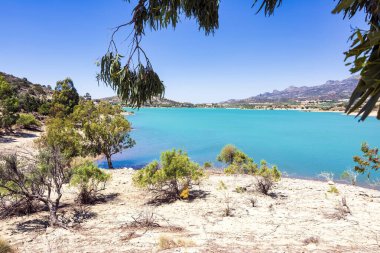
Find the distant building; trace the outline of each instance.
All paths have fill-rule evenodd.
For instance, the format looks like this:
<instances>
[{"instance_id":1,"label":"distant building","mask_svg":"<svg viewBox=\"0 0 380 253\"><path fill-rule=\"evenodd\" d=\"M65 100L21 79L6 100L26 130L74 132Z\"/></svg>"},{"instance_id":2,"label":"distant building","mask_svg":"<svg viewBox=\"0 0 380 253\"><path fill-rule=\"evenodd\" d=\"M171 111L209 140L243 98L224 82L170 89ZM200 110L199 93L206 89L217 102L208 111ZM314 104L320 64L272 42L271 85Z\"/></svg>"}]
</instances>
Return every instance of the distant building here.
<instances>
[{"instance_id":1,"label":"distant building","mask_svg":"<svg viewBox=\"0 0 380 253\"><path fill-rule=\"evenodd\" d=\"M88 93L86 93L83 98L88 101L92 100L91 95Z\"/></svg>"}]
</instances>

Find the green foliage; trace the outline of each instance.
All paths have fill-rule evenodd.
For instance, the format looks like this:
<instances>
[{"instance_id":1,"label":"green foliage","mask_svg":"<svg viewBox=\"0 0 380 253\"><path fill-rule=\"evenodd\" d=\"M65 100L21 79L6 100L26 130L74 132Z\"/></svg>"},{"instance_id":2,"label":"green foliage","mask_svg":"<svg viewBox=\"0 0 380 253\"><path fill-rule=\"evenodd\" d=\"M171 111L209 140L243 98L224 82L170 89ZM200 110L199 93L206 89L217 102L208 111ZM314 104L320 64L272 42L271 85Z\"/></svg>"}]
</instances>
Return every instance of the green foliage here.
<instances>
[{"instance_id":1,"label":"green foliage","mask_svg":"<svg viewBox=\"0 0 380 253\"><path fill-rule=\"evenodd\" d=\"M260 167L258 171L257 170L257 175L264 177L269 177L273 179L275 181L280 181L281 179L281 173L277 167L278 166L275 166L269 167L266 161L264 160L263 159L260 163Z\"/></svg>"},{"instance_id":2,"label":"green foliage","mask_svg":"<svg viewBox=\"0 0 380 253\"><path fill-rule=\"evenodd\" d=\"M41 106L42 102L38 97L30 95L28 92L27 94L23 95L20 96L20 106L23 111L29 113L33 112L37 112L39 107Z\"/></svg>"},{"instance_id":3,"label":"green foliage","mask_svg":"<svg viewBox=\"0 0 380 253\"><path fill-rule=\"evenodd\" d=\"M246 187L238 186L235 188L235 191L238 193L243 193L247 191L247 188Z\"/></svg>"},{"instance_id":4,"label":"green foliage","mask_svg":"<svg viewBox=\"0 0 380 253\"><path fill-rule=\"evenodd\" d=\"M7 130L10 130L11 128L16 122L19 116L18 113L20 109L19 102L18 98L16 97L16 93L15 91L8 82L6 82L4 77L0 75L0 128L3 128Z\"/></svg>"},{"instance_id":5,"label":"green foliage","mask_svg":"<svg viewBox=\"0 0 380 253\"><path fill-rule=\"evenodd\" d=\"M39 147L53 147L60 150L61 153L68 159L78 156L87 154L83 148L83 138L80 133L79 134L74 125L73 121L67 118L52 118L47 121L46 126L46 132L41 137L38 141Z\"/></svg>"},{"instance_id":6,"label":"green foliage","mask_svg":"<svg viewBox=\"0 0 380 253\"><path fill-rule=\"evenodd\" d=\"M105 188L105 183L110 180L111 176L100 169L91 161L88 161L78 166L73 168L70 183L70 185L78 188L79 192L77 200L82 204L89 204L93 202L97 197L97 193Z\"/></svg>"},{"instance_id":7,"label":"green foliage","mask_svg":"<svg viewBox=\"0 0 380 253\"><path fill-rule=\"evenodd\" d=\"M239 150L234 146L230 144L227 144L221 151L217 158L218 162L219 161L227 164L228 166L225 170L226 175L227 174L254 174L257 170L257 164L253 163L253 159L249 158L246 154Z\"/></svg>"},{"instance_id":8,"label":"green foliage","mask_svg":"<svg viewBox=\"0 0 380 253\"><path fill-rule=\"evenodd\" d=\"M100 63L101 69L100 73L98 75L98 81L102 81L108 86L115 90L118 96L129 105L133 107L141 107L144 103L151 102L153 98L162 98L163 96L165 87L157 74L154 70L147 57L145 66L141 63L135 67L130 64L132 61L128 60L128 63L123 67L121 61L122 56L116 53L115 55L111 52L109 52L103 56ZM145 55L145 52L140 54ZM138 50L142 50L139 47Z\"/></svg>"},{"instance_id":9,"label":"green foliage","mask_svg":"<svg viewBox=\"0 0 380 253\"><path fill-rule=\"evenodd\" d=\"M79 95L76 90L73 82L70 78L66 78L65 80L57 82L55 90L53 94L52 104L51 109L51 114L56 117L66 117L72 113L74 109L75 106L78 105L79 101Z\"/></svg>"},{"instance_id":10,"label":"green foliage","mask_svg":"<svg viewBox=\"0 0 380 253\"><path fill-rule=\"evenodd\" d=\"M339 194L339 190L335 187L337 186L331 185L328 191L328 193L330 193Z\"/></svg>"},{"instance_id":11,"label":"green foliage","mask_svg":"<svg viewBox=\"0 0 380 253\"><path fill-rule=\"evenodd\" d=\"M364 120L374 108L380 97L380 74L379 70L380 54L380 29L379 2L370 0L340 0L332 13L344 13L344 17L352 18L358 13L366 13L365 18L369 28L368 30L364 30L357 28L355 29L350 37L352 43L350 49L345 53L346 57L346 61L351 58L353 62L346 64L351 66L351 73L356 73L360 72L361 78L357 86L353 92L346 110L349 114L360 108L359 112L357 116L361 115L360 120ZM378 120L380 118L380 108L377 115Z\"/></svg>"},{"instance_id":12,"label":"green foliage","mask_svg":"<svg viewBox=\"0 0 380 253\"><path fill-rule=\"evenodd\" d=\"M275 182L277 182L281 180L281 173L276 166L269 167L266 162L267 161L263 160L260 163L260 167L257 172L256 174L257 176L255 185L257 190L262 193L266 195L268 195L269 192L272 188Z\"/></svg>"},{"instance_id":13,"label":"green foliage","mask_svg":"<svg viewBox=\"0 0 380 253\"><path fill-rule=\"evenodd\" d=\"M21 113L19 116L19 117L16 122L17 125L23 128L28 129L34 129L41 126L41 123L35 118L33 114L29 114Z\"/></svg>"},{"instance_id":14,"label":"green foliage","mask_svg":"<svg viewBox=\"0 0 380 253\"><path fill-rule=\"evenodd\" d=\"M224 182L225 181L220 180L218 183L218 185L217 189L223 191L227 190L228 188Z\"/></svg>"},{"instance_id":15,"label":"green foliage","mask_svg":"<svg viewBox=\"0 0 380 253\"><path fill-rule=\"evenodd\" d=\"M367 143L363 143L361 147L361 152L362 150L363 155L362 157L358 156L354 156L353 159L357 164L354 168L355 171L361 174L367 173L368 171L368 179L370 176L371 171L377 171L380 167L380 154L378 154L378 148L375 148L371 149Z\"/></svg>"},{"instance_id":16,"label":"green foliage","mask_svg":"<svg viewBox=\"0 0 380 253\"><path fill-rule=\"evenodd\" d=\"M72 117L73 119L80 128L84 135L85 141L85 148L90 154L95 155L104 154L107 160L109 168L113 168L111 156L125 149L133 147L135 143L130 137L128 133L132 130L130 124L121 113L122 109L118 106L114 106L107 102L102 102L97 106L91 101L81 101L79 105L75 107Z\"/></svg>"},{"instance_id":17,"label":"green foliage","mask_svg":"<svg viewBox=\"0 0 380 253\"><path fill-rule=\"evenodd\" d=\"M39 107L37 111L38 111L38 113L42 115L47 116L50 114L51 108L51 103L49 102L43 102Z\"/></svg>"},{"instance_id":18,"label":"green foliage","mask_svg":"<svg viewBox=\"0 0 380 253\"><path fill-rule=\"evenodd\" d=\"M190 189L194 183L199 183L204 176L204 172L197 163L192 162L186 153L179 150L172 149L174 150L162 152L160 160L161 164L155 160L149 164L144 168L140 170L134 175L133 180L134 184L137 186L148 189L163 195L168 198L172 198L179 199L183 190Z\"/></svg>"},{"instance_id":19,"label":"green foliage","mask_svg":"<svg viewBox=\"0 0 380 253\"><path fill-rule=\"evenodd\" d=\"M225 163L229 165L233 163L235 155L235 154L238 150L236 147L230 144L229 144L224 147L223 148L218 156L217 155L217 160L221 162Z\"/></svg>"},{"instance_id":20,"label":"green foliage","mask_svg":"<svg viewBox=\"0 0 380 253\"><path fill-rule=\"evenodd\" d=\"M212 168L212 163L210 162L205 162L203 166L205 169L209 169Z\"/></svg>"},{"instance_id":21,"label":"green foliage","mask_svg":"<svg viewBox=\"0 0 380 253\"><path fill-rule=\"evenodd\" d=\"M13 253L14 251L11 247L8 242L7 242L2 239L0 239L0 253Z\"/></svg>"}]
</instances>

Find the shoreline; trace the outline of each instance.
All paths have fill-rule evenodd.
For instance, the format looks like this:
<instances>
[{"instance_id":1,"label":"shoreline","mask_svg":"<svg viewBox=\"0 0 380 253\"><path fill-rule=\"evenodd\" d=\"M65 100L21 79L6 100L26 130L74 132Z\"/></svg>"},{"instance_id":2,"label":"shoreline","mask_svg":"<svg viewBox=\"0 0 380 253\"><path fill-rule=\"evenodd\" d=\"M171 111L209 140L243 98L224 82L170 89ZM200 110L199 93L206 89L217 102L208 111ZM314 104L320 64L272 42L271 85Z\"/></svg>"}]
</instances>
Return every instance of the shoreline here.
<instances>
[{"instance_id":1,"label":"shoreline","mask_svg":"<svg viewBox=\"0 0 380 253\"><path fill-rule=\"evenodd\" d=\"M351 186L366 189L378 191L380 191L380 184L377 186L372 186L366 182L358 181L356 185L353 185L348 181L339 178L332 181L334 184ZM317 176L312 177L310 176L304 176L290 175L292 176L286 175L282 175L282 178L285 178L293 180L300 180L305 181L316 182L327 183L327 181ZM113 171L132 171L132 172L143 169L144 167L139 168L127 167L118 167L120 168L115 168L111 169L107 168L99 168L101 169L108 172ZM223 175L224 175L224 168L212 168L210 169L209 169L204 170L210 174ZM236 176L250 176L248 175L233 175Z\"/></svg>"}]
</instances>

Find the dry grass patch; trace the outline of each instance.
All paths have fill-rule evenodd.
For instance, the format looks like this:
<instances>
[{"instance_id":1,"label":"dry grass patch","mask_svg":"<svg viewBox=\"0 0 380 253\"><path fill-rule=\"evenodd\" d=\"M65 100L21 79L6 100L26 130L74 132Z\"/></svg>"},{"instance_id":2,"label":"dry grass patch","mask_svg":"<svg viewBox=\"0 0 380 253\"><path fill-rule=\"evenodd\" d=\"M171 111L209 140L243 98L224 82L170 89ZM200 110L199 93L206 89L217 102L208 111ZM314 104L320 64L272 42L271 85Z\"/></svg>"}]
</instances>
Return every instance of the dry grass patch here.
<instances>
[{"instance_id":1,"label":"dry grass patch","mask_svg":"<svg viewBox=\"0 0 380 253\"><path fill-rule=\"evenodd\" d=\"M192 247L197 245L191 240L180 238L175 239L165 235L161 235L159 238L159 249L162 250L170 249L174 248L187 247Z\"/></svg>"}]
</instances>

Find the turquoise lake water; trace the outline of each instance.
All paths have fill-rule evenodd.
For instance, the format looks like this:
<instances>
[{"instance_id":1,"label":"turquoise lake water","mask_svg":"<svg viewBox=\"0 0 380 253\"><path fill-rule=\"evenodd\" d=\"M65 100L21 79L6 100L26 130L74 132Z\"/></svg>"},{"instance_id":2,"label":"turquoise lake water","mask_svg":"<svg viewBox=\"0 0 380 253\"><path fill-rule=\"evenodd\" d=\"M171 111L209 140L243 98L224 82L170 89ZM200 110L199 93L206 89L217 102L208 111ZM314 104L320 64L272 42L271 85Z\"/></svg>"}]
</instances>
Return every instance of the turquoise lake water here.
<instances>
[{"instance_id":1,"label":"turquoise lake water","mask_svg":"<svg viewBox=\"0 0 380 253\"><path fill-rule=\"evenodd\" d=\"M354 117L343 115L339 113L318 113L295 111L271 111L228 109L160 108L144 108L135 111L135 115L128 116L128 120L132 123L133 129L131 135L137 143L135 147L122 153L113 156L114 168L127 167L140 168L155 159L159 159L160 152L168 149L179 148L187 151L191 158L201 164L207 161L211 161L217 166L222 166L216 162L216 156L225 144L233 144L253 158L257 162L265 158L269 163L278 165L280 169L293 177L314 177L322 171L330 171L338 175L348 168L352 168L354 164L352 159L353 155L360 155L360 147L362 142L366 141L372 146L380 146L380 122L372 117L360 123ZM104 161L100 161L100 167L108 167Z\"/></svg>"}]
</instances>

